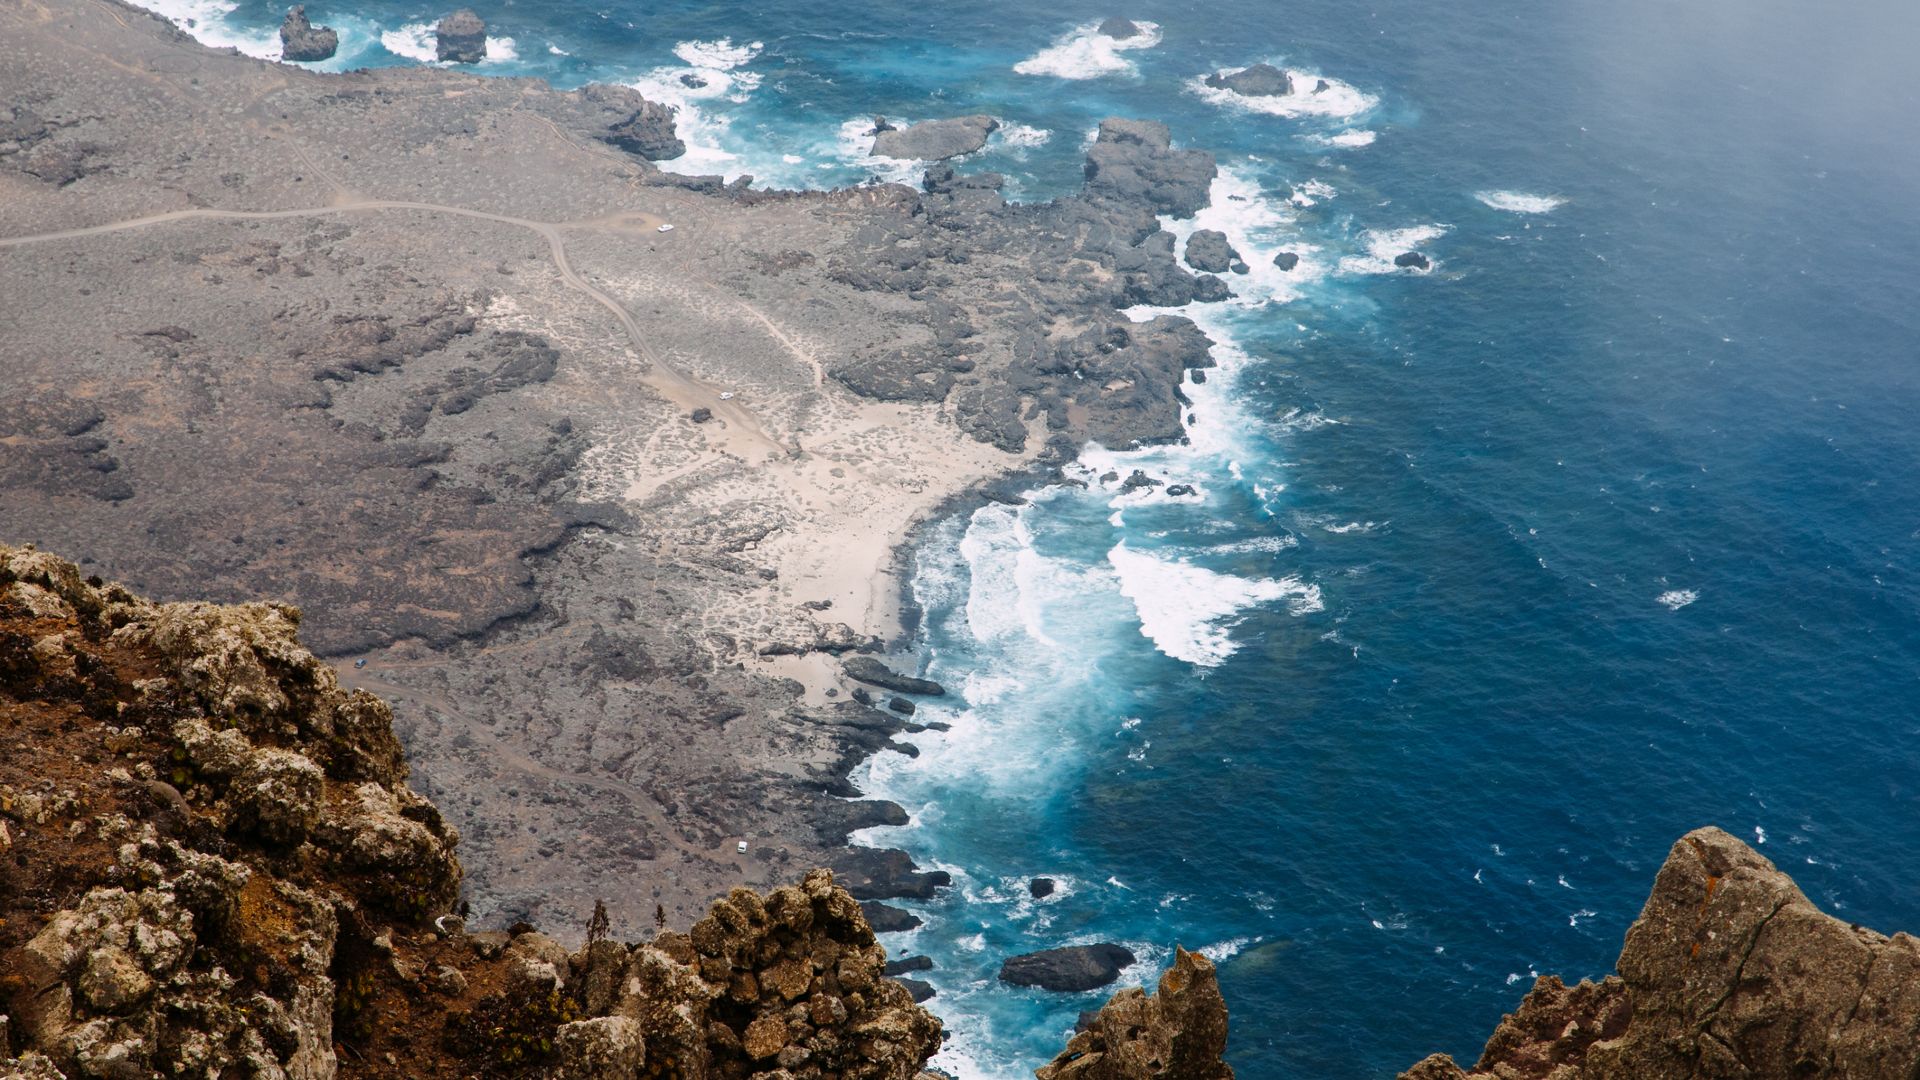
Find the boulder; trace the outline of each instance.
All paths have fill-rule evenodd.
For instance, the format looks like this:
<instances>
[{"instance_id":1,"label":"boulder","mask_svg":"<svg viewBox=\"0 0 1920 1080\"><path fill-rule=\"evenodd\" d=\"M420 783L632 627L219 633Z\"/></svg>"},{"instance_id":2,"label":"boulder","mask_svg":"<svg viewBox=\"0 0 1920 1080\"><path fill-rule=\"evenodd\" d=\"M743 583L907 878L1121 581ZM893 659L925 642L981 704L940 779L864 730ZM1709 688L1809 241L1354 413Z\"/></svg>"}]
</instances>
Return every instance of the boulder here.
<instances>
[{"instance_id":1,"label":"boulder","mask_svg":"<svg viewBox=\"0 0 1920 1080\"><path fill-rule=\"evenodd\" d=\"M1130 39L1143 33L1140 27L1127 18L1117 16L1108 18L1099 24L1096 31L1101 35L1118 40Z\"/></svg>"},{"instance_id":2,"label":"boulder","mask_svg":"<svg viewBox=\"0 0 1920 1080\"><path fill-rule=\"evenodd\" d=\"M279 31L283 60L298 62L316 62L332 58L337 52L338 36L335 30L324 26L316 27L310 24L304 13L304 5L297 5L290 9Z\"/></svg>"},{"instance_id":3,"label":"boulder","mask_svg":"<svg viewBox=\"0 0 1920 1080\"><path fill-rule=\"evenodd\" d=\"M857 900L879 900L899 898L930 899L938 889L951 884L951 876L945 871L921 871L907 853L896 849L846 848L834 858L834 870L844 881L845 887Z\"/></svg>"},{"instance_id":4,"label":"boulder","mask_svg":"<svg viewBox=\"0 0 1920 1080\"><path fill-rule=\"evenodd\" d=\"M632 1080L639 1075L645 1056L645 1046L640 1023L625 1016L604 1016L563 1024L558 1028L554 1042L567 1077L591 1077L595 1080Z\"/></svg>"},{"instance_id":5,"label":"boulder","mask_svg":"<svg viewBox=\"0 0 1920 1080\"><path fill-rule=\"evenodd\" d=\"M904 715L912 715L916 710L915 704L909 699L898 697L892 697L888 703L888 708L892 711Z\"/></svg>"},{"instance_id":6,"label":"boulder","mask_svg":"<svg viewBox=\"0 0 1920 1080\"><path fill-rule=\"evenodd\" d=\"M943 160L978 151L984 146L989 135L999 127L998 120L986 115L971 115L946 119L926 121L903 128L879 128L885 118L876 118L876 135L871 156L918 160Z\"/></svg>"},{"instance_id":7,"label":"boulder","mask_svg":"<svg viewBox=\"0 0 1920 1080\"><path fill-rule=\"evenodd\" d=\"M1539 978L1516 1012L1503 1019L1471 1071L1437 1053L1402 1075L1403 1080L1455 1080L1547 1076L1550 1062L1553 1080L1629 1080L1636 1077L1703 1078L1735 1075L1753 1080L1862 1080L1914 1076L1920 1062L1920 941L1901 932L1889 937L1822 913L1789 878L1746 844L1716 827L1689 832L1671 848L1639 917L1628 931L1615 976L1570 987L1554 976Z\"/></svg>"},{"instance_id":8,"label":"boulder","mask_svg":"<svg viewBox=\"0 0 1920 1080\"><path fill-rule=\"evenodd\" d=\"M1423 253L1410 251L1401 254L1394 259L1394 265L1399 268L1419 270L1426 270L1430 268L1430 261Z\"/></svg>"},{"instance_id":9,"label":"boulder","mask_svg":"<svg viewBox=\"0 0 1920 1080\"><path fill-rule=\"evenodd\" d=\"M1185 260L1190 267L1209 273L1226 273L1241 259L1224 233L1217 230L1201 229L1194 232L1189 238L1185 252Z\"/></svg>"},{"instance_id":10,"label":"boulder","mask_svg":"<svg viewBox=\"0 0 1920 1080\"><path fill-rule=\"evenodd\" d=\"M1187 218L1210 204L1210 186L1218 170L1212 154L1203 151L1173 150L1168 128L1160 122L1109 118L1101 122L1096 140L1088 150L1084 167L1088 194L1142 206L1156 212Z\"/></svg>"},{"instance_id":11,"label":"boulder","mask_svg":"<svg viewBox=\"0 0 1920 1080\"><path fill-rule=\"evenodd\" d=\"M473 64L484 60L487 54L486 23L470 9L460 9L444 17L435 28L437 58L441 61Z\"/></svg>"},{"instance_id":12,"label":"boulder","mask_svg":"<svg viewBox=\"0 0 1920 1080\"><path fill-rule=\"evenodd\" d=\"M1186 497L1196 495L1196 490L1191 485L1183 484L1174 484L1167 488L1165 494L1171 497Z\"/></svg>"},{"instance_id":13,"label":"boulder","mask_svg":"<svg viewBox=\"0 0 1920 1080\"><path fill-rule=\"evenodd\" d=\"M1276 254L1272 260L1272 264L1284 272L1290 272L1298 265L1300 258L1298 254L1290 251L1283 251Z\"/></svg>"},{"instance_id":14,"label":"boulder","mask_svg":"<svg viewBox=\"0 0 1920 1080\"><path fill-rule=\"evenodd\" d=\"M918 1004L926 1002L936 995L936 991L932 985L922 980L907 978L901 978L896 980L899 984L907 989L912 1001Z\"/></svg>"},{"instance_id":15,"label":"boulder","mask_svg":"<svg viewBox=\"0 0 1920 1080\"><path fill-rule=\"evenodd\" d=\"M1218 89L1225 89L1244 96L1283 96L1293 93L1292 79L1288 73L1269 64L1260 63L1236 72L1211 74L1204 80L1207 86Z\"/></svg>"},{"instance_id":16,"label":"boulder","mask_svg":"<svg viewBox=\"0 0 1920 1080\"><path fill-rule=\"evenodd\" d=\"M1119 991L1097 1014L1082 1014L1078 1030L1058 1057L1035 1072L1039 1080L1232 1080L1234 1072L1223 1060L1227 1039L1228 1014L1213 965L1206 958L1177 947L1174 963L1161 977L1155 995L1136 987Z\"/></svg>"},{"instance_id":17,"label":"boulder","mask_svg":"<svg viewBox=\"0 0 1920 1080\"><path fill-rule=\"evenodd\" d=\"M1029 891L1031 896L1036 899L1044 898L1052 895L1056 889L1056 882L1051 877L1034 877L1029 884Z\"/></svg>"},{"instance_id":18,"label":"boulder","mask_svg":"<svg viewBox=\"0 0 1920 1080\"><path fill-rule=\"evenodd\" d=\"M1162 486L1165 482L1147 475L1141 470L1135 468L1121 485L1121 493L1130 493L1141 489Z\"/></svg>"},{"instance_id":19,"label":"boulder","mask_svg":"<svg viewBox=\"0 0 1920 1080\"><path fill-rule=\"evenodd\" d=\"M889 977L894 977L910 972L932 970L935 964L930 957L922 956L915 956L887 962L884 968L884 974Z\"/></svg>"},{"instance_id":20,"label":"boulder","mask_svg":"<svg viewBox=\"0 0 1920 1080\"><path fill-rule=\"evenodd\" d=\"M679 75L678 80L682 86L692 89L704 89L709 85L708 81L700 75L690 72Z\"/></svg>"},{"instance_id":21,"label":"boulder","mask_svg":"<svg viewBox=\"0 0 1920 1080\"><path fill-rule=\"evenodd\" d=\"M894 671L878 660L867 656L854 656L843 661L842 666L846 674L853 679L899 693L907 693L928 696L940 696L945 693L944 688L939 684L930 680L904 675Z\"/></svg>"},{"instance_id":22,"label":"boulder","mask_svg":"<svg viewBox=\"0 0 1920 1080\"><path fill-rule=\"evenodd\" d=\"M1034 986L1060 992L1083 992L1113 983L1123 969L1136 961L1135 955L1123 946L1109 943L1098 944L1063 947L1012 957L1003 962L998 976L1001 981L1020 986Z\"/></svg>"},{"instance_id":23,"label":"boulder","mask_svg":"<svg viewBox=\"0 0 1920 1080\"><path fill-rule=\"evenodd\" d=\"M877 901L860 901L862 913L875 933L889 933L909 931L922 925L922 920L912 913Z\"/></svg>"}]
</instances>

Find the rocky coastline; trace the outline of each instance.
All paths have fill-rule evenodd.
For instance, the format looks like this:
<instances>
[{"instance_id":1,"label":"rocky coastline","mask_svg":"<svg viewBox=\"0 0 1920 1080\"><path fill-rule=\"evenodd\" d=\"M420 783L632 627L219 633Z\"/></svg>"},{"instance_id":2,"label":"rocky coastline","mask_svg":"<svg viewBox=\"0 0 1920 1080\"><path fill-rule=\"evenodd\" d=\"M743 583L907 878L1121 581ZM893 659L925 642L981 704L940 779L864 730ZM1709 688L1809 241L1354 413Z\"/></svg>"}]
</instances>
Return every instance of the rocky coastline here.
<instances>
[{"instance_id":1,"label":"rocky coastline","mask_svg":"<svg viewBox=\"0 0 1920 1080\"><path fill-rule=\"evenodd\" d=\"M849 771L915 728L910 694L856 699L840 660L902 640L898 553L922 522L1048 479L1087 439L1121 447L1179 438L1183 374L1210 364L1208 339L1184 318L1131 323L1119 309L1223 294L1225 284L1181 267L1156 216L1204 207L1214 162L1149 122L1109 121L1089 153L1085 193L1043 205L1006 204L997 177L932 165L920 190L891 185L824 193L764 192L653 168L683 151L669 111L622 87L559 93L535 82L420 69L323 75L204 48L143 11L67 5L72 34L27 11L1 12L0 77L36 90L12 106L0 166L20 195L0 211L0 271L20 333L0 346L0 427L19 449L0 463L9 539L88 552L96 568L163 598L280 596L311 613L302 634L351 684L391 699L420 784L466 836L470 902L486 922L579 920L597 878L645 869L649 894L610 900L616 927L644 927L657 904L686 919L736 883L766 885L833 864L872 902L937 888L903 857L845 848L848 831L904 817L898 806L855 799ZM95 300L34 271L53 252L135 302L101 329ZM81 330L106 344L78 368L48 360ZM181 267L163 304L145 284L154 264ZM95 104L122 92L151 103L124 115ZM244 123L203 127L197 115L237 108ZM477 155L501 165L482 177L465 165ZM277 311L264 330L240 316Z\"/></svg>"}]
</instances>

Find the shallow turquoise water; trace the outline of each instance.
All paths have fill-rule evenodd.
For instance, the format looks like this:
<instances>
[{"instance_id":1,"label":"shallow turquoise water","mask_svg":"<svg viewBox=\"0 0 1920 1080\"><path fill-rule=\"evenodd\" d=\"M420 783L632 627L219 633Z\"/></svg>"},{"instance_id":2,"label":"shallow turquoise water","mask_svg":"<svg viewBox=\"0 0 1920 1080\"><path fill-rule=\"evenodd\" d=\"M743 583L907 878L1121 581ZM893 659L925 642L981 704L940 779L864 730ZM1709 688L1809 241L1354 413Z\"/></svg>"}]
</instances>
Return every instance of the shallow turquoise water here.
<instances>
[{"instance_id":1,"label":"shallow turquoise water","mask_svg":"<svg viewBox=\"0 0 1920 1080\"><path fill-rule=\"evenodd\" d=\"M632 82L677 101L696 151L679 167L815 186L859 182L876 171L851 135L875 112L908 119L986 110L1007 124L979 164L1008 172L1026 199L1072 189L1086 135L1102 115L1157 117L1226 166L1213 217L1261 269L1231 304L1190 311L1222 342L1223 369L1196 388L1191 446L1086 458L1095 490L1059 489L943 524L920 549L916 590L928 613L918 661L961 694L927 710L956 727L923 737L921 757L877 759L866 782L916 813L913 826L874 834L954 871L961 886L923 908L930 925L895 946L929 953L954 1042L941 1063L967 1076L1024 1076L1100 996L1052 997L1000 987L991 975L1005 954L1072 941L1125 941L1156 965L1176 940L1217 957L1234 1013L1233 1062L1245 1078L1387 1076L1434 1049L1469 1057L1537 973L1604 974L1667 846L1687 828L1714 822L1756 843L1831 911L1882 929L1920 926L1920 705L1916 567L1920 291L1920 108L1901 59L1920 45L1920 14L1892 2L1811 8L1778 1L1590 6L1234 3L1194 6L777 4L477 5L518 57L481 70ZM1331 81L1336 103L1317 116L1252 113L1198 93L1198 75L1266 58ZM435 8L359 0L309 9L346 32L341 64L403 62ZM1200 498L1119 500L1096 483L1110 465L1196 485ZM265 44L278 7L200 12L202 35ZM1154 47L1115 52L1084 29L1116 12L1159 24ZM1435 258L1430 274L1391 273L1386 260L1411 244ZM1038 904L1024 894L1030 874L1060 877L1062 894ZM1295 276L1264 270L1281 248L1306 256Z\"/></svg>"}]
</instances>

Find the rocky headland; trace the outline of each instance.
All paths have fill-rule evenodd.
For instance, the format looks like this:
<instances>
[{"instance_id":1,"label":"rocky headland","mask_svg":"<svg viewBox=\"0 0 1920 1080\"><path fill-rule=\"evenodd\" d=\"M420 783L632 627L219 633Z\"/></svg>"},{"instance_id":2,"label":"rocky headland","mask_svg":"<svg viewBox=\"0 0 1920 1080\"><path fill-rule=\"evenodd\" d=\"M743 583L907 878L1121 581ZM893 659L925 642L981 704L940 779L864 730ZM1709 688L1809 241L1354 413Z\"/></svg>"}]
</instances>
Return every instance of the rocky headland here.
<instances>
[{"instance_id":1,"label":"rocky headland","mask_svg":"<svg viewBox=\"0 0 1920 1080\"><path fill-rule=\"evenodd\" d=\"M314 62L327 60L334 56L338 47L338 33L330 27L312 25L306 17L304 5L295 5L289 11L279 31L283 59L298 62Z\"/></svg>"}]
</instances>

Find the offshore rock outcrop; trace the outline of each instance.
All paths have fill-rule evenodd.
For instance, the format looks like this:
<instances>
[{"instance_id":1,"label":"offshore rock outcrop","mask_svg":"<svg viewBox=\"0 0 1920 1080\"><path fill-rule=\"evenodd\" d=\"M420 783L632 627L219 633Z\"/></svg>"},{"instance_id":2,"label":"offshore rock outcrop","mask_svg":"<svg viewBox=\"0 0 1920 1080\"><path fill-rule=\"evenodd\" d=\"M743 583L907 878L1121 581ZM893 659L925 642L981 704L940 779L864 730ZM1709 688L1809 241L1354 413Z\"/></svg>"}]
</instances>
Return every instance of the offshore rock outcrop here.
<instances>
[{"instance_id":1,"label":"offshore rock outcrop","mask_svg":"<svg viewBox=\"0 0 1920 1080\"><path fill-rule=\"evenodd\" d=\"M387 705L364 691L349 691L296 640L299 612L282 605L152 604L44 552L0 546L0 848L10 871L0 882L0 1075L41 1077L247 1076L321 1080L337 1076L542 1076L911 1080L940 1043L940 1024L884 973L886 958L856 901L823 869L765 894L737 887L689 930L630 947L606 939L604 913L589 924L587 946L573 954L530 928L469 934L454 909L461 877L453 834L429 802L412 791Z\"/></svg>"},{"instance_id":2,"label":"offshore rock outcrop","mask_svg":"<svg viewBox=\"0 0 1920 1080\"><path fill-rule=\"evenodd\" d=\"M1223 1060L1228 1034L1228 1010L1218 987L1214 965L1205 957L1176 947L1175 962L1162 976L1153 996L1136 987L1117 992L1053 1061L1037 1070L1038 1080L1231 1080L1235 1073Z\"/></svg>"},{"instance_id":3,"label":"offshore rock outcrop","mask_svg":"<svg viewBox=\"0 0 1920 1080\"><path fill-rule=\"evenodd\" d=\"M1205 84L1211 88L1228 90L1246 96L1283 96L1293 93L1292 77L1285 71L1265 63L1259 63L1242 70L1230 73L1215 73L1206 77Z\"/></svg>"},{"instance_id":4,"label":"offshore rock outcrop","mask_svg":"<svg viewBox=\"0 0 1920 1080\"><path fill-rule=\"evenodd\" d=\"M1688 833L1672 847L1641 915L1629 930L1615 976L1569 988L1552 975L1539 980L1516 1012L1502 1021L1471 1071L1437 1054L1403 1074L1403 1080L1619 1080L1741 1077L1750 1080L1911 1078L1920 1066L1920 944L1904 932L1888 937L1829 916L1816 908L1789 878L1743 842L1715 827Z\"/></svg>"},{"instance_id":5,"label":"offshore rock outcrop","mask_svg":"<svg viewBox=\"0 0 1920 1080\"><path fill-rule=\"evenodd\" d=\"M884 125L884 118L877 118L871 155L902 159L943 160L975 152L984 147L989 136L1000 127L998 120L986 115L972 115L946 119L925 121L902 128Z\"/></svg>"},{"instance_id":6,"label":"offshore rock outcrop","mask_svg":"<svg viewBox=\"0 0 1920 1080\"><path fill-rule=\"evenodd\" d=\"M306 17L304 5L295 5L288 13L279 32L284 60L300 62L315 62L330 59L335 55L338 45L338 33L330 27L312 25Z\"/></svg>"},{"instance_id":7,"label":"offshore rock outcrop","mask_svg":"<svg viewBox=\"0 0 1920 1080\"><path fill-rule=\"evenodd\" d=\"M470 9L460 9L444 17L435 27L437 57L439 61L472 64L481 62L487 56L486 23Z\"/></svg>"}]
</instances>

